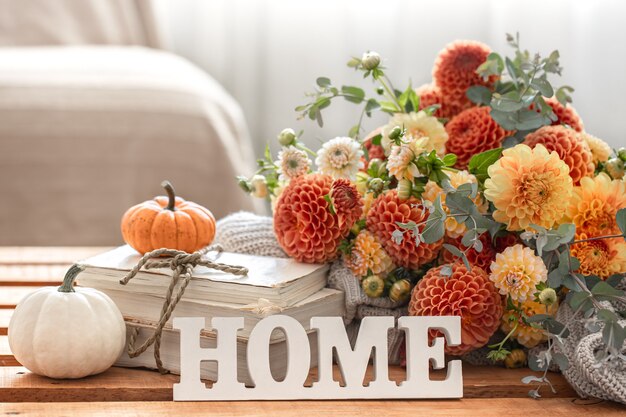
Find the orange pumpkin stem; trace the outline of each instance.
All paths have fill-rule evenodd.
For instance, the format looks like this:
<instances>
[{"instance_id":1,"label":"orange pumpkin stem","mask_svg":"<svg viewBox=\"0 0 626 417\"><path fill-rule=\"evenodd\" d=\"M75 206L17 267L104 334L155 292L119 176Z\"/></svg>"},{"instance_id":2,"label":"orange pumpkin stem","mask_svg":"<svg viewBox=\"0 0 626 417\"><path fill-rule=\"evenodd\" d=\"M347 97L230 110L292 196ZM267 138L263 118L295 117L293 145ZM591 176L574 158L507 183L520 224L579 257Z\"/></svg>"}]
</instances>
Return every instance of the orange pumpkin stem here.
<instances>
[{"instance_id":1,"label":"orange pumpkin stem","mask_svg":"<svg viewBox=\"0 0 626 417\"><path fill-rule=\"evenodd\" d=\"M175 211L175 193L174 189L172 185L169 181L166 180L161 183L162 188L163 186L166 191L169 199L166 209L171 211Z\"/></svg>"}]
</instances>

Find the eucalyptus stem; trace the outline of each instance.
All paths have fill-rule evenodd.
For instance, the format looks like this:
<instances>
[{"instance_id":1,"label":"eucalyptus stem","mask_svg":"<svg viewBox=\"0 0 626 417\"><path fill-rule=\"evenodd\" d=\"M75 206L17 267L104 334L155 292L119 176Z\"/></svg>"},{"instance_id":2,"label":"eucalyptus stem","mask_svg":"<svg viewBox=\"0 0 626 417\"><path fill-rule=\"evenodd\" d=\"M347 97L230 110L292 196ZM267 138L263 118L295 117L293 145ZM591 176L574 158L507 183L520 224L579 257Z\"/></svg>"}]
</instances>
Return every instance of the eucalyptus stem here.
<instances>
[{"instance_id":1,"label":"eucalyptus stem","mask_svg":"<svg viewBox=\"0 0 626 417\"><path fill-rule=\"evenodd\" d=\"M386 78L389 82L388 77L384 76L385 79L381 78L377 78L377 79L385 90L388 96L394 103L397 107L399 111L399 112L403 112L403 109L398 100L394 92L393 91L385 81Z\"/></svg>"}]
</instances>

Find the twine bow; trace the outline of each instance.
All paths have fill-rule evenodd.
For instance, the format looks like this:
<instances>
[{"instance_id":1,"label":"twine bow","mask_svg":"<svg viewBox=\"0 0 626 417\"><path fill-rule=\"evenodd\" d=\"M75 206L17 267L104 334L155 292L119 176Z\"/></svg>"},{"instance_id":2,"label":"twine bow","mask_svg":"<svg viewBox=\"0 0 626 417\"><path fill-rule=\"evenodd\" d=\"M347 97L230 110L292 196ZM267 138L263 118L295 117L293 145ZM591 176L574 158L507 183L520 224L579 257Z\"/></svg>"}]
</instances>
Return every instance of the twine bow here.
<instances>
[{"instance_id":1,"label":"twine bow","mask_svg":"<svg viewBox=\"0 0 626 417\"><path fill-rule=\"evenodd\" d=\"M135 348L135 342L139 332L139 328L135 327L130 335L127 350L130 359L139 356L154 343L154 356L158 370L163 374L169 372L163 365L160 356L160 348L162 332L164 327L184 293L191 279L194 268L199 265L220 271L236 275L245 275L249 272L246 267L228 265L216 262L204 257L209 251L223 252L222 246L213 245L192 253L188 253L183 251L163 248L146 253L125 277L118 282L125 286L142 269L169 268L173 270L172 278L166 294L158 323L152 335L139 347Z\"/></svg>"}]
</instances>

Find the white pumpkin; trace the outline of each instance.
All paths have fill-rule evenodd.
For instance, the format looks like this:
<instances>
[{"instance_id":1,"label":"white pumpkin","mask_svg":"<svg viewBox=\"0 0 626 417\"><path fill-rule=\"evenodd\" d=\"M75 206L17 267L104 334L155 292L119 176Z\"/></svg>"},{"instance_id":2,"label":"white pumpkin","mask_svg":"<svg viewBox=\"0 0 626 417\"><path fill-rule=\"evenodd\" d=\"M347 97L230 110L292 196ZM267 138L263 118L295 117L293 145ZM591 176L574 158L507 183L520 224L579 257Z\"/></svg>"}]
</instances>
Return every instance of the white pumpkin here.
<instances>
[{"instance_id":1,"label":"white pumpkin","mask_svg":"<svg viewBox=\"0 0 626 417\"><path fill-rule=\"evenodd\" d=\"M29 294L18 304L9 324L8 336L10 348L17 361L34 373L54 378L79 378L103 372L113 365L124 349L126 337L125 324L122 315L116 305L106 294L91 288L73 287L73 282L77 274L82 271L82 267L75 265L68 270L63 283L60 287L46 287Z\"/></svg>"}]
</instances>

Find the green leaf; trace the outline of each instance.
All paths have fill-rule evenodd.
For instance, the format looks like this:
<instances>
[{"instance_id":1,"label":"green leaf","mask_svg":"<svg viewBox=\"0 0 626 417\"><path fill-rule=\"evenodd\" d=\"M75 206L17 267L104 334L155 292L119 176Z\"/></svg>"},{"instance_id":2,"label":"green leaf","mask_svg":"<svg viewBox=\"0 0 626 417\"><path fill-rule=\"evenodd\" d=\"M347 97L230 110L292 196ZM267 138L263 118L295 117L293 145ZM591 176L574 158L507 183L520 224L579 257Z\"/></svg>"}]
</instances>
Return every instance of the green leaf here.
<instances>
[{"instance_id":1,"label":"green leaf","mask_svg":"<svg viewBox=\"0 0 626 417\"><path fill-rule=\"evenodd\" d=\"M566 104L572 102L572 99L570 95L574 90L572 87L568 86L563 86L559 88L558 88L555 94L555 96L559 102L560 103L564 106L568 105Z\"/></svg>"},{"instance_id":2,"label":"green leaf","mask_svg":"<svg viewBox=\"0 0 626 417\"><path fill-rule=\"evenodd\" d=\"M501 148L497 148L495 149L489 150L475 155L470 159L468 167L470 173L476 176L477 180L480 182L484 182L484 180L488 178L488 168L499 159L502 153L503 149Z\"/></svg>"},{"instance_id":3,"label":"green leaf","mask_svg":"<svg viewBox=\"0 0 626 417\"><path fill-rule=\"evenodd\" d=\"M443 247L456 257L460 258L461 259L468 270L471 270L471 265L464 252L459 249L456 247L450 244L443 244Z\"/></svg>"},{"instance_id":4,"label":"green leaf","mask_svg":"<svg viewBox=\"0 0 626 417\"><path fill-rule=\"evenodd\" d=\"M324 88L325 88L331 85L331 81L329 78L325 77L319 77L316 79L316 83L319 87Z\"/></svg>"},{"instance_id":5,"label":"green leaf","mask_svg":"<svg viewBox=\"0 0 626 417\"><path fill-rule=\"evenodd\" d=\"M562 353L553 353L552 359L558 366L561 371L564 371L569 368L570 365L568 360L566 356Z\"/></svg>"},{"instance_id":6,"label":"green leaf","mask_svg":"<svg viewBox=\"0 0 626 417\"><path fill-rule=\"evenodd\" d=\"M401 111L394 102L386 101L379 102L382 111L389 113L396 113Z\"/></svg>"},{"instance_id":7,"label":"green leaf","mask_svg":"<svg viewBox=\"0 0 626 417\"><path fill-rule=\"evenodd\" d=\"M442 159L443 162L445 166L450 167L454 166L457 160L457 156L454 154L446 154Z\"/></svg>"},{"instance_id":8,"label":"green leaf","mask_svg":"<svg viewBox=\"0 0 626 417\"><path fill-rule=\"evenodd\" d=\"M576 228L574 224L568 223L564 223L559 226L557 230L558 235L560 236L560 240L558 241L562 244L565 244L570 242L574 237L576 230Z\"/></svg>"},{"instance_id":9,"label":"green leaf","mask_svg":"<svg viewBox=\"0 0 626 417\"><path fill-rule=\"evenodd\" d=\"M371 116L372 111L379 109L381 107L379 103L374 99L372 98L367 101L365 108L365 112L368 117L372 117Z\"/></svg>"},{"instance_id":10,"label":"green leaf","mask_svg":"<svg viewBox=\"0 0 626 417\"><path fill-rule=\"evenodd\" d=\"M374 145L379 145L381 144L382 136L381 134L378 134L373 137L372 136L371 143Z\"/></svg>"},{"instance_id":11,"label":"green leaf","mask_svg":"<svg viewBox=\"0 0 626 417\"><path fill-rule=\"evenodd\" d=\"M488 105L491 101L492 97L492 93L490 89L484 86L479 85L475 85L468 88L466 92L466 96L473 102L479 105Z\"/></svg>"},{"instance_id":12,"label":"green leaf","mask_svg":"<svg viewBox=\"0 0 626 417\"><path fill-rule=\"evenodd\" d=\"M458 223L463 223L472 213L472 207L475 206L472 200L470 199L462 193L455 192L453 193L448 193L446 196L446 204L449 210L450 210L450 214L457 215L455 218Z\"/></svg>"},{"instance_id":13,"label":"green leaf","mask_svg":"<svg viewBox=\"0 0 626 417\"><path fill-rule=\"evenodd\" d=\"M498 98L494 96L491 101L491 107L496 110L503 112L514 112L519 110L523 108L524 104L522 101L513 99L507 98L503 96Z\"/></svg>"},{"instance_id":14,"label":"green leaf","mask_svg":"<svg viewBox=\"0 0 626 417\"><path fill-rule=\"evenodd\" d=\"M476 71L479 75L485 79L492 75L500 75L504 69L504 63L502 59L499 54L495 53L490 53L485 61L478 67Z\"/></svg>"},{"instance_id":15,"label":"green leaf","mask_svg":"<svg viewBox=\"0 0 626 417\"><path fill-rule=\"evenodd\" d=\"M442 239L444 235L445 231L444 224L440 219L433 219L432 220L430 216L423 229L421 234L423 239L425 243L429 244L434 243Z\"/></svg>"},{"instance_id":16,"label":"green leaf","mask_svg":"<svg viewBox=\"0 0 626 417\"><path fill-rule=\"evenodd\" d=\"M546 79L542 78L536 78L531 82L531 86L536 89L545 97L552 97L554 93L554 91L552 87L548 81Z\"/></svg>"},{"instance_id":17,"label":"green leaf","mask_svg":"<svg viewBox=\"0 0 626 417\"><path fill-rule=\"evenodd\" d=\"M346 100L357 104L362 102L365 96L365 91L360 88L352 86L342 86L341 90Z\"/></svg>"},{"instance_id":18,"label":"green leaf","mask_svg":"<svg viewBox=\"0 0 626 417\"><path fill-rule=\"evenodd\" d=\"M575 311L580 308L582 312L593 307L589 294L581 291L582 292L577 292L573 294L569 300L569 304L571 308Z\"/></svg>"},{"instance_id":19,"label":"green leaf","mask_svg":"<svg viewBox=\"0 0 626 417\"><path fill-rule=\"evenodd\" d=\"M607 297L612 297L610 296L616 297L623 296L624 292L615 288L603 281L599 281L591 290L591 291L594 296L602 298Z\"/></svg>"},{"instance_id":20,"label":"green leaf","mask_svg":"<svg viewBox=\"0 0 626 417\"><path fill-rule=\"evenodd\" d=\"M619 228L622 233L626 238L626 208L619 209L616 215L616 221Z\"/></svg>"}]
</instances>

